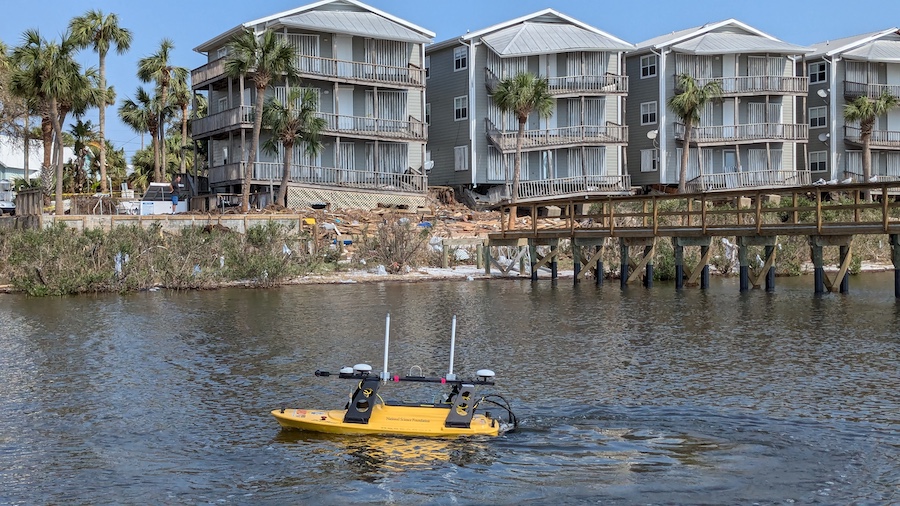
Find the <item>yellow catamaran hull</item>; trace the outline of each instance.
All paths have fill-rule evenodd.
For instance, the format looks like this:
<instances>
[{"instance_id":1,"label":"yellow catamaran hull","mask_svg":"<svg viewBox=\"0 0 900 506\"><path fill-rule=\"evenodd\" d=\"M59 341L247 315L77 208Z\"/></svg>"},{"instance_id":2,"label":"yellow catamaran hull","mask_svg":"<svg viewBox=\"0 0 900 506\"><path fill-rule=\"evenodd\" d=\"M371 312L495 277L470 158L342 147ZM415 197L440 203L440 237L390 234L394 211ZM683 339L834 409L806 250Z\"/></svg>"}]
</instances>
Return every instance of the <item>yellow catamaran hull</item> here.
<instances>
[{"instance_id":1,"label":"yellow catamaran hull","mask_svg":"<svg viewBox=\"0 0 900 506\"><path fill-rule=\"evenodd\" d=\"M500 421L478 414L474 415L469 427L446 427L445 422L450 409L431 406L399 406L375 404L367 424L343 422L347 410L278 409L271 412L282 427L326 433L352 435L365 435L378 434L414 436L449 437L467 435L478 435L497 436L501 429Z\"/></svg>"}]
</instances>

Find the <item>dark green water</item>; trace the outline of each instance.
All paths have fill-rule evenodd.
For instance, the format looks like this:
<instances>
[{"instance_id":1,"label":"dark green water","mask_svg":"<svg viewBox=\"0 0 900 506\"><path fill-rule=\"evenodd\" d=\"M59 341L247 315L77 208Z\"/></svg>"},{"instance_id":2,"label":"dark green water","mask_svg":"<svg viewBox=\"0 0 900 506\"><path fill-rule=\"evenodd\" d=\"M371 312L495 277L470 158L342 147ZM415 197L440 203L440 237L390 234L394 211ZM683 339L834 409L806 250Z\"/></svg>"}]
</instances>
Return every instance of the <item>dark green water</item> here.
<instances>
[{"instance_id":1,"label":"dark green water","mask_svg":"<svg viewBox=\"0 0 900 506\"><path fill-rule=\"evenodd\" d=\"M239 290L44 299L0 295L0 504L573 504L887 504L900 502L900 309L894 298L891 273L852 277L850 295L813 296L812 278L778 279L777 293L739 293L736 279L714 279L712 289L676 292L671 285L620 290L617 284L571 286L571 280L529 282L508 280L292 287L265 291ZM313 376L313 371L366 362L381 370L385 314L391 312L391 370L403 374L414 364L441 375L447 368L451 317L458 316L455 370L464 375L486 367L498 372L496 391L509 398L522 423L520 430L495 439L438 441L410 438L338 437L280 430L268 411L281 406L337 408L346 400L347 383Z\"/></svg>"}]
</instances>

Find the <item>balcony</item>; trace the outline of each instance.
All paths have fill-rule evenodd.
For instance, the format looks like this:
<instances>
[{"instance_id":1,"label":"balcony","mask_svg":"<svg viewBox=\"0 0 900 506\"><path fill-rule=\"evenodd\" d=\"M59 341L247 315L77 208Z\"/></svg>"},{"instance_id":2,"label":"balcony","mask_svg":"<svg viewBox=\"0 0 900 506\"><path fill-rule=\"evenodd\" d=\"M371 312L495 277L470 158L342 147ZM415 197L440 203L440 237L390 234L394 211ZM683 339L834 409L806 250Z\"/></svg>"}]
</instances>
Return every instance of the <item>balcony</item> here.
<instances>
[{"instance_id":1,"label":"balcony","mask_svg":"<svg viewBox=\"0 0 900 506\"><path fill-rule=\"evenodd\" d=\"M533 200L540 200L552 197L560 198L570 196L613 195L631 194L630 181L630 175L590 175L561 178L520 181L519 188L518 202ZM512 184L507 182L507 196L512 194Z\"/></svg>"},{"instance_id":2,"label":"balcony","mask_svg":"<svg viewBox=\"0 0 900 506\"><path fill-rule=\"evenodd\" d=\"M849 81L844 81L844 93L845 97L851 100L861 96L865 96L871 99L877 99L885 92L899 99L900 99L900 85L877 84L869 83L861 83Z\"/></svg>"},{"instance_id":3,"label":"balcony","mask_svg":"<svg viewBox=\"0 0 900 506\"><path fill-rule=\"evenodd\" d=\"M869 140L869 144L871 148L892 150L900 150L900 131L873 130ZM860 127L844 126L844 135L845 141L855 144L862 145L862 136Z\"/></svg>"},{"instance_id":4,"label":"balcony","mask_svg":"<svg viewBox=\"0 0 900 506\"><path fill-rule=\"evenodd\" d=\"M356 84L373 85L385 85L406 88L425 88L425 70L411 64L406 67L400 67L362 62L341 60L303 55L297 55L294 62L301 78L324 79Z\"/></svg>"},{"instance_id":5,"label":"balcony","mask_svg":"<svg viewBox=\"0 0 900 506\"><path fill-rule=\"evenodd\" d=\"M770 188L811 185L811 174L809 170L801 170L785 169L780 170L736 171L720 173L703 174L687 182L688 192L695 193L722 190L749 188Z\"/></svg>"},{"instance_id":6,"label":"balcony","mask_svg":"<svg viewBox=\"0 0 900 506\"><path fill-rule=\"evenodd\" d=\"M220 58L191 71L191 79L192 87L196 89L224 76L225 72L224 66L225 62L225 58Z\"/></svg>"},{"instance_id":7,"label":"balcony","mask_svg":"<svg viewBox=\"0 0 900 506\"><path fill-rule=\"evenodd\" d=\"M808 142L808 124L760 123L746 124L721 126L709 126L693 127L691 133L691 142L697 145L734 144L746 144L764 142ZM675 138L683 141L685 130L683 123L675 123Z\"/></svg>"},{"instance_id":8,"label":"balcony","mask_svg":"<svg viewBox=\"0 0 900 506\"><path fill-rule=\"evenodd\" d=\"M292 165L290 179L291 183L310 185L334 189L359 189L424 194L427 190L427 176L421 174L384 172L342 169L327 167L300 165ZM211 184L219 184L225 182L242 183L246 161L209 168L209 179ZM267 184L271 182L280 183L283 171L283 164L279 162L255 162L252 177L252 184Z\"/></svg>"},{"instance_id":9,"label":"balcony","mask_svg":"<svg viewBox=\"0 0 900 506\"><path fill-rule=\"evenodd\" d=\"M225 132L239 127L246 128L252 128L254 107L250 106L241 106L230 109L205 117L191 120L191 129L192 135L196 138L202 138Z\"/></svg>"},{"instance_id":10,"label":"balcony","mask_svg":"<svg viewBox=\"0 0 900 506\"><path fill-rule=\"evenodd\" d=\"M326 126L322 133L350 136L371 139L391 139L417 141L424 141L427 136L427 127L425 123L410 117L406 121L342 115L327 113L317 113L318 117L325 119Z\"/></svg>"},{"instance_id":11,"label":"balcony","mask_svg":"<svg viewBox=\"0 0 900 506\"><path fill-rule=\"evenodd\" d=\"M596 125L588 125L554 128L539 130L525 130L522 146L522 151L532 151L550 148L562 148L584 146L615 145L623 145L627 143L628 133L627 127L609 122L604 126ZM486 133L493 144L503 153L515 153L518 131L500 131L490 120L485 119Z\"/></svg>"},{"instance_id":12,"label":"balcony","mask_svg":"<svg viewBox=\"0 0 900 506\"><path fill-rule=\"evenodd\" d=\"M722 97L770 95L794 95L799 96L808 94L808 77L770 76L739 76L735 77L696 78L697 85L702 87L711 82L718 82L722 90ZM676 85L676 94L681 91Z\"/></svg>"},{"instance_id":13,"label":"balcony","mask_svg":"<svg viewBox=\"0 0 900 506\"><path fill-rule=\"evenodd\" d=\"M549 92L553 97L605 95L625 95L628 91L628 77L607 73L603 75L587 75L552 77L547 77ZM490 93L494 91L501 79L489 69L485 68L485 83Z\"/></svg>"}]
</instances>

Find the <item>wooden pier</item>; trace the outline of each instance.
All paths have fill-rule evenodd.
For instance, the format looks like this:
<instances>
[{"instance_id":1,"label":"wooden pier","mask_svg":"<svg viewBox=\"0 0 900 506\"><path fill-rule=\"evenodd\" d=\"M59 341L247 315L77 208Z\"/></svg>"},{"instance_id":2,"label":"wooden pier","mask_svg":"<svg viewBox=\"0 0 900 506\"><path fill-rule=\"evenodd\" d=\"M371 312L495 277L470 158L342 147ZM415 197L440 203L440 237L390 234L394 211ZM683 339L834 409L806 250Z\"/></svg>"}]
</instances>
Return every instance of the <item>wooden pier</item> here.
<instances>
[{"instance_id":1,"label":"wooden pier","mask_svg":"<svg viewBox=\"0 0 900 506\"><path fill-rule=\"evenodd\" d=\"M499 247L514 247L531 253L531 278L536 281L538 267L549 266L555 279L560 241L568 241L573 250L575 283L580 283L589 271L599 284L604 280L601 253L611 240L619 240L620 280L622 287L640 281L646 286L652 286L654 254L659 240L671 239L675 258L676 288L698 284L702 288L708 288L710 249L713 238L734 238L737 246L740 269L740 289L744 291L765 284L766 291L774 291L777 242L779 236L804 236L808 239L814 271L814 293L832 291L849 292L848 276L854 235L887 234L889 238L895 275L895 295L900 299L900 203L894 198L900 188L900 182L828 185L691 194L593 197L518 203L519 216L528 215L528 228L507 230L505 218L501 218L502 231L488 235L484 264L486 273L490 273L493 252ZM838 248L839 265L836 274L830 278L825 269L823 248ZM750 247L762 248L765 258L757 276L751 276ZM684 266L684 248L700 248L700 262L696 265ZM541 246L549 247L549 253L540 258L536 249ZM874 196L873 202L863 199L866 192ZM545 213L547 209L559 209L559 213ZM509 213L509 205L502 212Z\"/></svg>"}]
</instances>

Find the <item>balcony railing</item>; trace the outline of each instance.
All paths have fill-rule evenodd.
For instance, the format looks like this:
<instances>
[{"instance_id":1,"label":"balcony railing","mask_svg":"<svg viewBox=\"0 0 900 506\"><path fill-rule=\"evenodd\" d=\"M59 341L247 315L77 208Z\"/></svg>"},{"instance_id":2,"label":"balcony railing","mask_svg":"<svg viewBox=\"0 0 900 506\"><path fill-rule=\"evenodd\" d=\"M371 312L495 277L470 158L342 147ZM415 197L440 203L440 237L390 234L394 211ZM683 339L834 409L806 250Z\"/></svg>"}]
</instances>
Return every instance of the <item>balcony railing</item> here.
<instances>
[{"instance_id":1,"label":"balcony railing","mask_svg":"<svg viewBox=\"0 0 900 506\"><path fill-rule=\"evenodd\" d=\"M873 130L869 139L870 147L886 149L900 149L900 131ZM845 140L858 144L863 144L862 136L860 127L845 126L844 129Z\"/></svg>"},{"instance_id":2,"label":"balcony railing","mask_svg":"<svg viewBox=\"0 0 900 506\"><path fill-rule=\"evenodd\" d=\"M850 99L854 99L861 96L865 96L871 99L877 99L885 92L899 99L900 99L900 85L879 84L867 83L862 83L850 81L844 81L844 96Z\"/></svg>"},{"instance_id":3,"label":"balcony railing","mask_svg":"<svg viewBox=\"0 0 900 506\"><path fill-rule=\"evenodd\" d=\"M292 165L290 179L294 183L315 185L334 188L346 188L415 193L427 193L427 176L421 174L352 170L303 165ZM243 181L246 162L239 162L209 168L209 182L213 184L229 181L239 182ZM282 177L283 166L282 162L255 162L251 181L255 184L259 184L272 182L279 183Z\"/></svg>"},{"instance_id":4,"label":"balcony railing","mask_svg":"<svg viewBox=\"0 0 900 506\"><path fill-rule=\"evenodd\" d=\"M548 77L547 82L550 94L555 96L564 95L624 95L628 93L628 76L622 76L608 73L601 75L590 75L568 76ZM489 91L494 91L500 82L500 78L490 69L484 68L484 81Z\"/></svg>"},{"instance_id":5,"label":"balcony railing","mask_svg":"<svg viewBox=\"0 0 900 506\"><path fill-rule=\"evenodd\" d=\"M230 109L202 118L191 120L191 132L194 137L200 137L226 131L239 126L248 128L252 127L254 106L240 106L235 108Z\"/></svg>"},{"instance_id":6,"label":"balcony railing","mask_svg":"<svg viewBox=\"0 0 900 506\"><path fill-rule=\"evenodd\" d=\"M208 63L191 71L191 82L193 87L196 88L203 85L224 75L225 71L224 66L225 62L225 58L223 57Z\"/></svg>"},{"instance_id":7,"label":"balcony railing","mask_svg":"<svg viewBox=\"0 0 900 506\"><path fill-rule=\"evenodd\" d=\"M606 126L594 125L588 125L554 128L539 130L526 130L524 135L522 149L528 151L554 147L558 148L591 145L627 144L628 131L627 126L607 122ZM486 132L492 142L504 153L513 152L516 148L517 131L500 131L490 120L486 119Z\"/></svg>"},{"instance_id":8,"label":"balcony railing","mask_svg":"<svg viewBox=\"0 0 900 506\"><path fill-rule=\"evenodd\" d=\"M766 170L731 172L703 174L687 182L688 192L701 192L745 188L798 186L811 184L811 174L809 170L782 169L784 170Z\"/></svg>"},{"instance_id":9,"label":"balcony railing","mask_svg":"<svg viewBox=\"0 0 900 506\"><path fill-rule=\"evenodd\" d=\"M326 120L325 133L339 133L345 135L355 135L365 137L419 140L425 140L427 136L427 129L425 123L410 117L406 121L342 115L327 113L317 113L317 116Z\"/></svg>"},{"instance_id":10,"label":"balcony railing","mask_svg":"<svg viewBox=\"0 0 900 506\"><path fill-rule=\"evenodd\" d=\"M427 176L420 174L341 169L337 168L303 165L291 165L290 182L297 183L343 188L366 189L383 191L388 190L393 191L417 193L427 193ZM258 162L254 164L253 179L264 181L280 181L283 173L283 164L271 162Z\"/></svg>"},{"instance_id":11,"label":"balcony railing","mask_svg":"<svg viewBox=\"0 0 900 506\"><path fill-rule=\"evenodd\" d=\"M808 124L763 123L717 126L694 126L691 131L691 142L699 145L708 144L731 143L750 143L770 141L775 142L793 141L804 142L808 141ZM680 140L684 140L685 129L683 123L675 123L675 137Z\"/></svg>"},{"instance_id":12,"label":"balcony railing","mask_svg":"<svg viewBox=\"0 0 900 506\"><path fill-rule=\"evenodd\" d=\"M425 81L425 70L417 66L411 64L406 67L401 67L379 64L343 60L303 55L297 55L294 62L301 77L326 78L372 84L384 84L405 87L423 88Z\"/></svg>"},{"instance_id":13,"label":"balcony railing","mask_svg":"<svg viewBox=\"0 0 900 506\"><path fill-rule=\"evenodd\" d=\"M628 94L628 76L607 73L602 75L584 75L548 77L548 86L550 94L555 96L570 95L615 95ZM488 89L493 92L501 80L491 69L485 68L485 82Z\"/></svg>"},{"instance_id":14,"label":"balcony railing","mask_svg":"<svg viewBox=\"0 0 900 506\"><path fill-rule=\"evenodd\" d=\"M559 197L569 195L597 195L630 193L630 175L589 175L587 176L577 176L562 178L535 180L520 181L518 199L522 200L551 197ZM512 189L511 183L507 183L507 195L511 195Z\"/></svg>"},{"instance_id":15,"label":"balcony railing","mask_svg":"<svg viewBox=\"0 0 900 506\"><path fill-rule=\"evenodd\" d=\"M714 81L719 83L722 90L722 96L759 95L805 95L808 91L808 77L772 76L738 76L732 77L700 78L696 79L697 86L703 86ZM681 92L676 83L676 92Z\"/></svg>"}]
</instances>

